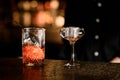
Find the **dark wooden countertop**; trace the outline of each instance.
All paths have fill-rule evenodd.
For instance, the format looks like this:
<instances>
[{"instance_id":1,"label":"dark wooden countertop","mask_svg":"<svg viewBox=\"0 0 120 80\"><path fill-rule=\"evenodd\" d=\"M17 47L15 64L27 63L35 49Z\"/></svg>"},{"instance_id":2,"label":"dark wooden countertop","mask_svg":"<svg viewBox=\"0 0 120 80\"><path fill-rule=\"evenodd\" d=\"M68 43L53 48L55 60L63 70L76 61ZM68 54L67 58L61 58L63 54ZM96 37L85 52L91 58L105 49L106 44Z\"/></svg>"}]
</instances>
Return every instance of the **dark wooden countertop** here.
<instances>
[{"instance_id":1,"label":"dark wooden countertop","mask_svg":"<svg viewBox=\"0 0 120 80\"><path fill-rule=\"evenodd\" d=\"M80 62L80 66L76 69L74 70L70 70L64 67L63 65L64 65L66 61L64 60L53 60L47 59L46 58L45 63L43 67L26 67L22 65L22 59L14 58L1 58L0 61L0 80L120 80L120 64L99 62Z\"/></svg>"}]
</instances>

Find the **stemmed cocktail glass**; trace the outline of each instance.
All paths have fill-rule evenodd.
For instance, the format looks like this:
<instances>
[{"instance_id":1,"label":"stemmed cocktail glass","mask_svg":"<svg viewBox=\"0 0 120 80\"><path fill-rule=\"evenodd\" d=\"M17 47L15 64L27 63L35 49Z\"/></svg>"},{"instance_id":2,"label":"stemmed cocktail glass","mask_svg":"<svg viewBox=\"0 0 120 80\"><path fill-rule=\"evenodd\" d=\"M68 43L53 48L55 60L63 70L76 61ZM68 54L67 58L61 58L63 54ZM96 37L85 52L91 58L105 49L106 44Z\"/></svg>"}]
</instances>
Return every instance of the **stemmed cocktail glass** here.
<instances>
[{"instance_id":1,"label":"stemmed cocktail glass","mask_svg":"<svg viewBox=\"0 0 120 80\"><path fill-rule=\"evenodd\" d=\"M76 60L76 56L75 58L76 54L75 56L74 46L77 40L81 38L85 33L84 28L77 27L73 26L68 26L70 27L62 27L60 30L60 36L65 39L68 40L72 48L71 59L66 65L65 63L65 66L70 68L73 67L77 66Z\"/></svg>"}]
</instances>

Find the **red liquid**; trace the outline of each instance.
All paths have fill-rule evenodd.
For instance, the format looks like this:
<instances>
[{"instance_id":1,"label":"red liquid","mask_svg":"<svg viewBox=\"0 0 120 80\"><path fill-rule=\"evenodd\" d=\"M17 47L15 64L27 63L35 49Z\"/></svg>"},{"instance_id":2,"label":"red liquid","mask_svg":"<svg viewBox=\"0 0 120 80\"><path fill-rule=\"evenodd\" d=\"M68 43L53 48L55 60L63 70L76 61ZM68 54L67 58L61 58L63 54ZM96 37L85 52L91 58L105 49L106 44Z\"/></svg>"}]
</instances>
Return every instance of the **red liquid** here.
<instances>
[{"instance_id":1,"label":"red liquid","mask_svg":"<svg viewBox=\"0 0 120 80\"><path fill-rule=\"evenodd\" d=\"M41 63L44 59L45 58L44 49L43 47L41 50L41 48L37 46L33 46L27 45L28 46L23 46L22 48L23 62L23 63L28 64L30 63L37 64Z\"/></svg>"},{"instance_id":2,"label":"red liquid","mask_svg":"<svg viewBox=\"0 0 120 80\"><path fill-rule=\"evenodd\" d=\"M80 37L79 36L77 37L64 37L65 39L71 41L69 42L74 42L78 40Z\"/></svg>"}]
</instances>

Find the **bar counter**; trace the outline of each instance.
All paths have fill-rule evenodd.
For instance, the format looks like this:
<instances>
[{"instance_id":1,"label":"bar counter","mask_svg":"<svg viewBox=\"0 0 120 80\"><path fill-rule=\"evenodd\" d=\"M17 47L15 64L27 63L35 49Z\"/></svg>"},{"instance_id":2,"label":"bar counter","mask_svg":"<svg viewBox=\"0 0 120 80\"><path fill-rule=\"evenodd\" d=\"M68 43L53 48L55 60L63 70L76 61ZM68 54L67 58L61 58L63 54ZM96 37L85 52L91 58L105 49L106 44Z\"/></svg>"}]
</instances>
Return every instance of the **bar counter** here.
<instances>
[{"instance_id":1,"label":"bar counter","mask_svg":"<svg viewBox=\"0 0 120 80\"><path fill-rule=\"evenodd\" d=\"M26 67L22 65L22 59L14 58L0 58L0 80L120 80L120 64L100 62L80 62L80 66L75 69L68 69L63 66L66 62L66 60L59 60L45 59L45 61L44 66L38 67Z\"/></svg>"}]
</instances>

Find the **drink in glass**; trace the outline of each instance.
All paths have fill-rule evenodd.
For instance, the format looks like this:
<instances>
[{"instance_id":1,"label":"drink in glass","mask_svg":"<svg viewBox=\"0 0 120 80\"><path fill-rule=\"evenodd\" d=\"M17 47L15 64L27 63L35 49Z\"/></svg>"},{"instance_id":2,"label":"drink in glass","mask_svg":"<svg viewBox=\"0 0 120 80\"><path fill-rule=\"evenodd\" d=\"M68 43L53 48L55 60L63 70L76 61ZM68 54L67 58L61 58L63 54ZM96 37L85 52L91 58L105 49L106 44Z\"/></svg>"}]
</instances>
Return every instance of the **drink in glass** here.
<instances>
[{"instance_id":1,"label":"drink in glass","mask_svg":"<svg viewBox=\"0 0 120 80\"><path fill-rule=\"evenodd\" d=\"M43 64L45 57L45 29L43 28L23 28L22 31L22 54L23 64L25 64L27 66L39 66L43 65Z\"/></svg>"}]
</instances>

